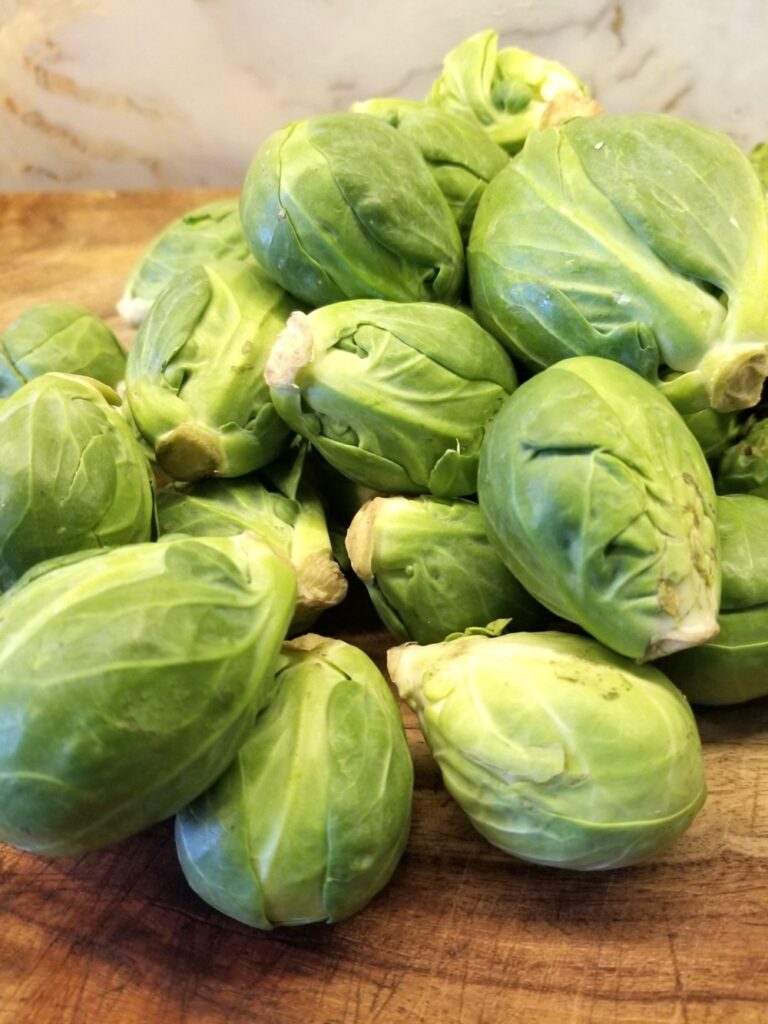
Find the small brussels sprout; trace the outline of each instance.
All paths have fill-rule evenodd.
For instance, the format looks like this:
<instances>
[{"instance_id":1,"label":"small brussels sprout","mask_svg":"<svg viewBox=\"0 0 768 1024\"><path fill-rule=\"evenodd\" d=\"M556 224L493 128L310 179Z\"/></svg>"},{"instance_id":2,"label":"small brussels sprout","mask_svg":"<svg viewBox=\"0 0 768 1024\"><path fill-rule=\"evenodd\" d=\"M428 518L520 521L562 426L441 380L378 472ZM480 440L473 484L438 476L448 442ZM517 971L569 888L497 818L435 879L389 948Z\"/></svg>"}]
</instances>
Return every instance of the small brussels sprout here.
<instances>
[{"instance_id":1,"label":"small brussels sprout","mask_svg":"<svg viewBox=\"0 0 768 1024\"><path fill-rule=\"evenodd\" d=\"M537 600L564 619L577 623L613 650L645 661L707 640L717 632L720 577L714 487L704 455L682 419L655 387L616 362L594 357L577 357L560 362L522 384L506 403L487 432L480 459L478 495L492 542L511 571Z\"/></svg>"},{"instance_id":2,"label":"small brussels sprout","mask_svg":"<svg viewBox=\"0 0 768 1024\"><path fill-rule=\"evenodd\" d=\"M459 310L433 303L405 304L360 300L330 305L308 314L293 313L270 354L264 374L277 410L290 427L305 437L334 468L356 482L380 492L409 494L430 492L444 498L474 493L479 449L487 425L517 383L513 366L499 343Z\"/></svg>"},{"instance_id":3,"label":"small brussels sprout","mask_svg":"<svg viewBox=\"0 0 768 1024\"><path fill-rule=\"evenodd\" d=\"M75 855L119 841L180 810L213 782L231 761L247 729L271 695L275 661L295 604L295 580L289 563L257 538L246 536L208 540L183 538L64 557L33 569L0 603L0 841L47 855Z\"/></svg>"},{"instance_id":4,"label":"small brussels sprout","mask_svg":"<svg viewBox=\"0 0 768 1024\"><path fill-rule=\"evenodd\" d=\"M723 413L752 407L758 402L768 370L768 228L763 190L747 158L726 135L667 114L633 114L576 119L563 126L531 134L522 152L490 182L479 203L467 251L472 303L479 321L534 371L576 354L612 357L655 383L672 372L682 377L674 387L698 391L702 402Z\"/></svg>"},{"instance_id":5,"label":"small brussels sprout","mask_svg":"<svg viewBox=\"0 0 768 1024\"><path fill-rule=\"evenodd\" d=\"M768 695L768 502L763 497L747 494L734 494L717 498L717 514L722 553L722 593L718 635L703 645L674 655L660 662L660 666L692 702L710 705L731 705Z\"/></svg>"},{"instance_id":6,"label":"small brussels sprout","mask_svg":"<svg viewBox=\"0 0 768 1024\"><path fill-rule=\"evenodd\" d=\"M363 114L341 113L320 116L291 124L271 136L257 152L247 174L241 198L241 213L245 236L258 262L284 288L310 305L319 306L350 298L376 298L400 301L451 301L458 297L464 278L463 245L449 208L415 144L378 118Z\"/></svg>"},{"instance_id":7,"label":"small brussels sprout","mask_svg":"<svg viewBox=\"0 0 768 1024\"><path fill-rule=\"evenodd\" d=\"M186 880L205 901L233 918L261 929L346 918L363 908L386 884L397 866L408 837L413 779L412 765L398 708L381 673L363 652L339 640L307 635L284 645L277 671L275 696L267 709L256 721L229 770L208 791L177 816L177 849Z\"/></svg>"},{"instance_id":8,"label":"small brussels sprout","mask_svg":"<svg viewBox=\"0 0 768 1024\"><path fill-rule=\"evenodd\" d=\"M287 556L293 564L297 576L298 596L292 631L307 629L321 611L339 603L347 593L347 582L332 555L331 544L322 504L313 489L303 482L293 500L254 476L231 480L203 481L190 485L163 488L157 495L157 516L160 535L178 533L196 536L225 536L250 531Z\"/></svg>"},{"instance_id":9,"label":"small brussels sprout","mask_svg":"<svg viewBox=\"0 0 768 1024\"><path fill-rule=\"evenodd\" d=\"M208 203L187 212L165 227L154 239L132 270L117 306L118 315L130 326L140 326L156 299L176 274L195 266L228 259L245 260L250 257L250 250L244 239L239 214L239 196Z\"/></svg>"},{"instance_id":10,"label":"small brussels sprout","mask_svg":"<svg viewBox=\"0 0 768 1024\"><path fill-rule=\"evenodd\" d=\"M690 824L705 800L706 791L700 742L695 721L684 696L655 668L634 665L586 637L553 632L536 634L514 633L498 637L464 636L425 648L409 644L389 651L389 672L401 695L417 713L423 733L440 768L447 789L485 838L508 853L537 863L585 870L615 868L636 863L666 849Z\"/></svg>"},{"instance_id":11,"label":"small brussels sprout","mask_svg":"<svg viewBox=\"0 0 768 1024\"><path fill-rule=\"evenodd\" d=\"M214 475L227 477L242 475L273 461L286 446L291 433L273 408L262 374L268 353L295 303L252 262L229 261L194 268L175 277L153 306L129 354L125 392L137 427L155 450L158 464L172 479L191 480Z\"/></svg>"},{"instance_id":12,"label":"small brussels sprout","mask_svg":"<svg viewBox=\"0 0 768 1024\"><path fill-rule=\"evenodd\" d=\"M447 201L463 241L467 240L479 200L487 184L508 162L509 157L473 119L428 104L409 100L380 98L354 104L351 110L381 118L414 143L421 152L434 179Z\"/></svg>"},{"instance_id":13,"label":"small brussels sprout","mask_svg":"<svg viewBox=\"0 0 768 1024\"><path fill-rule=\"evenodd\" d=\"M498 32L489 29L469 37L448 53L440 76L432 86L426 102L454 112L471 116L488 134L492 140L512 155L519 150L530 133L538 128L559 124L573 117L600 114L600 107L591 97L585 84L559 63L543 59L532 53L515 47L498 49Z\"/></svg>"},{"instance_id":14,"label":"small brussels sprout","mask_svg":"<svg viewBox=\"0 0 768 1024\"><path fill-rule=\"evenodd\" d=\"M719 494L742 493L752 493L768 499L768 419L753 422L743 437L724 452L718 467L715 483Z\"/></svg>"},{"instance_id":15,"label":"small brussels sprout","mask_svg":"<svg viewBox=\"0 0 768 1024\"><path fill-rule=\"evenodd\" d=\"M7 397L31 380L49 371L91 377L115 389L125 376L126 355L112 331L104 322L84 308L64 303L46 303L28 309L11 324L0 338L0 399Z\"/></svg>"},{"instance_id":16,"label":"small brussels sprout","mask_svg":"<svg viewBox=\"0 0 768 1024\"><path fill-rule=\"evenodd\" d=\"M149 465L118 409L119 397L108 387L88 378L50 373L33 379L0 404L0 589L7 589L30 567L43 560L77 550L147 541L151 537L153 522L153 490Z\"/></svg>"},{"instance_id":17,"label":"small brussels sprout","mask_svg":"<svg viewBox=\"0 0 768 1024\"><path fill-rule=\"evenodd\" d=\"M355 515L347 535L347 546L353 571L362 580L383 623L397 638L427 644L441 641L451 634L504 617L511 618L514 629L540 629L552 617L529 595L507 569L489 543L478 504L460 499L450 501L424 496L409 498L395 496L373 498Z\"/></svg>"}]
</instances>

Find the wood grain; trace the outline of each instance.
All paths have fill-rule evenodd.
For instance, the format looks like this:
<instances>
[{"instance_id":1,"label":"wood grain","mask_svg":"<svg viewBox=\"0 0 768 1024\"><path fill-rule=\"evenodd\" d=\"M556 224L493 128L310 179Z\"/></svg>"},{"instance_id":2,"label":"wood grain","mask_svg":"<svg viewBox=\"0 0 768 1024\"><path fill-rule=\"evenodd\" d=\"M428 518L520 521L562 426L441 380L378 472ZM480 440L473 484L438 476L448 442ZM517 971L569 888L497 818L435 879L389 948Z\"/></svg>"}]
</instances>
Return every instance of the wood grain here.
<instances>
[{"instance_id":1,"label":"wood grain","mask_svg":"<svg viewBox=\"0 0 768 1024\"><path fill-rule=\"evenodd\" d=\"M691 829L667 855L636 869L586 875L529 866L499 853L477 835L445 792L410 713L405 718L417 775L412 834L405 857L389 887L358 916L338 925L255 932L211 910L188 889L177 866L169 823L109 850L72 860L47 860L0 846L0 1024L399 1024L425 1021L452 1024L514 1024L518 1021L611 1024L764 1024L768 1014L768 701L699 713L710 791L708 802ZM51 299L80 302L116 324L113 309L130 266L150 236L178 212L220 193L187 192L13 195L0 200L0 330L28 304ZM363 601L355 600L318 627L357 641L381 663L387 644Z\"/></svg>"}]
</instances>

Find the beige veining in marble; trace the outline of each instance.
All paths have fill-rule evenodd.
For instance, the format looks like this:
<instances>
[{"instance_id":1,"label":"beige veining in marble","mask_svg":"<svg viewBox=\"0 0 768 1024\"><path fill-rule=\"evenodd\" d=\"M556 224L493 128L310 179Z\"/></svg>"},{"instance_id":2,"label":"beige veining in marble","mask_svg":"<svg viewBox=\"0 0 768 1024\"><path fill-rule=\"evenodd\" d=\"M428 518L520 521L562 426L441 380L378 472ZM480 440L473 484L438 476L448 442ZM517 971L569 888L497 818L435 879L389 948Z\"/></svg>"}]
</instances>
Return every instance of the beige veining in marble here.
<instances>
[{"instance_id":1,"label":"beige veining in marble","mask_svg":"<svg viewBox=\"0 0 768 1024\"><path fill-rule=\"evenodd\" d=\"M322 111L345 109L354 100L374 95L423 96L440 67L442 56L462 38L484 27L497 27L504 45L519 45L564 62L589 82L608 111L667 109L729 131L744 147L768 136L768 64L763 57L768 31L768 5L762 0L698 0L511 0L507 4L477 0L472 6L450 0L369 0L62 0L0 0L0 188L143 187L166 185L237 185L256 146L267 134L288 121Z\"/></svg>"}]
</instances>

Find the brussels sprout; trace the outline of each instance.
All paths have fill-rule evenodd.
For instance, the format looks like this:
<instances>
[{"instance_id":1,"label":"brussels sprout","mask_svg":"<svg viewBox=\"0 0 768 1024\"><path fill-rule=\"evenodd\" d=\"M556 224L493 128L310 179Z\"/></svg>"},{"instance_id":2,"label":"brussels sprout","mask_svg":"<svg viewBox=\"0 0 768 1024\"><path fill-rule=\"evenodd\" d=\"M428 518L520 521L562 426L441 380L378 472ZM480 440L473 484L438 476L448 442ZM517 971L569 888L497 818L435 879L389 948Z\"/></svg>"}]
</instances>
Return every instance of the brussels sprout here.
<instances>
[{"instance_id":1,"label":"brussels sprout","mask_svg":"<svg viewBox=\"0 0 768 1024\"><path fill-rule=\"evenodd\" d=\"M243 236L239 213L239 196L212 202L188 211L163 229L155 238L132 270L117 306L117 312L129 326L139 326L156 299L176 274L199 265L228 259L246 260L251 254Z\"/></svg>"},{"instance_id":2,"label":"brussels sprout","mask_svg":"<svg viewBox=\"0 0 768 1024\"><path fill-rule=\"evenodd\" d=\"M533 600L506 568L489 543L478 504L465 500L448 501L424 496L409 498L396 496L373 498L356 515L347 534L347 547L354 572L364 582L375 607L385 626L398 638L426 644L441 641L451 634L504 617L511 619L515 629L538 629L552 618Z\"/></svg>"},{"instance_id":3,"label":"brussels sprout","mask_svg":"<svg viewBox=\"0 0 768 1024\"><path fill-rule=\"evenodd\" d=\"M205 481L192 485L165 488L159 492L157 499L157 516L160 534L179 533L196 536L227 536L250 530L291 560L297 575L298 599L292 629L306 629L323 610L339 603L347 593L347 583L332 555L331 544L322 504L313 489L306 483L301 485L295 499L286 496L254 476L235 480Z\"/></svg>"},{"instance_id":4,"label":"brussels sprout","mask_svg":"<svg viewBox=\"0 0 768 1024\"><path fill-rule=\"evenodd\" d=\"M514 47L498 49L498 32L487 29L463 41L445 57L442 74L432 85L427 102L454 112L471 116L499 146L513 154L519 150L530 133L540 127L558 124L572 117L598 114L601 108L591 97L586 86L561 64L543 59L530 52Z\"/></svg>"},{"instance_id":5,"label":"brussels sprout","mask_svg":"<svg viewBox=\"0 0 768 1024\"><path fill-rule=\"evenodd\" d=\"M150 540L153 521L153 491L149 467L129 428L115 407L120 399L109 387L84 377L50 373L33 379L0 404L0 589L7 589L31 566L46 559L77 550Z\"/></svg>"},{"instance_id":6,"label":"brussels sprout","mask_svg":"<svg viewBox=\"0 0 768 1024\"><path fill-rule=\"evenodd\" d=\"M636 863L667 848L690 824L706 798L700 741L694 719L683 695L655 667L637 667L585 637L551 632L534 634L518 633L497 637L467 636L430 646L405 645L388 652L389 671L401 695L417 712L423 733L440 768L446 787L483 837L510 854L538 863L584 870L614 868Z\"/></svg>"},{"instance_id":7,"label":"brussels sprout","mask_svg":"<svg viewBox=\"0 0 768 1024\"><path fill-rule=\"evenodd\" d=\"M593 357L577 357L560 362L522 384L490 425L481 453L477 492L491 540L511 571L537 600L563 618L577 623L606 645L627 656L647 660L705 641L715 634L720 585L714 487L704 455L679 415L653 386L618 363Z\"/></svg>"},{"instance_id":8,"label":"brussels sprout","mask_svg":"<svg viewBox=\"0 0 768 1024\"><path fill-rule=\"evenodd\" d=\"M360 300L330 305L308 314L293 313L270 355L264 372L276 409L290 426L306 438L333 467L354 481L381 492L409 494L430 492L442 498L470 494L475 490L479 448L486 426L516 384L514 369L502 347L471 319L453 308L432 303L405 304Z\"/></svg>"},{"instance_id":9,"label":"brussels sprout","mask_svg":"<svg viewBox=\"0 0 768 1024\"><path fill-rule=\"evenodd\" d=\"M573 355L597 355L618 360L654 382L671 370L685 378L674 381L674 390L697 391L701 406L727 412L755 405L768 369L768 232L765 197L749 160L724 134L669 116L640 114L577 119L561 127L531 134L522 152L488 186L478 207L468 249L472 303L479 320L534 371Z\"/></svg>"},{"instance_id":10,"label":"brussels sprout","mask_svg":"<svg viewBox=\"0 0 768 1024\"><path fill-rule=\"evenodd\" d=\"M473 119L417 101L380 98L354 104L351 110L381 118L414 143L421 152L433 177L445 198L458 227L463 241L467 240L479 200L487 184L508 163L508 156Z\"/></svg>"},{"instance_id":11,"label":"brussels sprout","mask_svg":"<svg viewBox=\"0 0 768 1024\"><path fill-rule=\"evenodd\" d=\"M309 304L319 306L350 298L380 298L405 302L426 300L451 301L457 297L464 279L464 255L460 236L446 201L426 167L417 146L379 118L355 113L328 114L292 124L271 136L258 151L248 171L241 198L241 212L245 236L260 265L287 290Z\"/></svg>"},{"instance_id":12,"label":"brussels sprout","mask_svg":"<svg viewBox=\"0 0 768 1024\"><path fill-rule=\"evenodd\" d=\"M177 818L176 839L181 866L190 885L207 902L237 920L259 928L344 919L361 909L387 884L404 850L409 829L413 771L399 711L384 679L365 653L341 641L308 635L284 645L277 672L275 698L254 725L229 770Z\"/></svg>"},{"instance_id":13,"label":"brussels sprout","mask_svg":"<svg viewBox=\"0 0 768 1024\"><path fill-rule=\"evenodd\" d=\"M749 159L753 166L763 186L764 190L768 190L768 142L763 142L753 147L749 154Z\"/></svg>"},{"instance_id":14,"label":"brussels sprout","mask_svg":"<svg viewBox=\"0 0 768 1024\"><path fill-rule=\"evenodd\" d=\"M287 561L254 537L207 539L183 538L61 558L35 569L0 601L0 841L47 855L75 855L119 841L178 811L212 783L228 765L256 715L270 697L276 656L295 605L294 573Z\"/></svg>"},{"instance_id":15,"label":"brussels sprout","mask_svg":"<svg viewBox=\"0 0 768 1024\"><path fill-rule=\"evenodd\" d=\"M0 338L0 398L8 397L29 381L48 372L68 373L90 377L115 388L125 375L126 355L112 331L104 322L84 308L64 303L46 303L28 309L11 324Z\"/></svg>"},{"instance_id":16,"label":"brussels sprout","mask_svg":"<svg viewBox=\"0 0 768 1024\"><path fill-rule=\"evenodd\" d=\"M722 594L718 635L703 645L664 659L660 666L692 702L713 705L736 704L768 694L768 501L755 495L736 494L717 498L718 527L722 552Z\"/></svg>"},{"instance_id":17,"label":"brussels sprout","mask_svg":"<svg viewBox=\"0 0 768 1024\"><path fill-rule=\"evenodd\" d=\"M739 493L752 493L768 499L768 420L758 420L751 425L742 439L727 449L721 458L716 477L717 491L722 494Z\"/></svg>"},{"instance_id":18,"label":"brussels sprout","mask_svg":"<svg viewBox=\"0 0 768 1024\"><path fill-rule=\"evenodd\" d=\"M155 450L158 464L172 479L192 480L215 475L226 477L242 475L272 461L286 446L291 433L274 410L263 377L264 364L273 343L294 306L293 301L253 263L230 261L191 269L177 276L155 303L130 352L126 380L126 393L136 425Z\"/></svg>"}]
</instances>

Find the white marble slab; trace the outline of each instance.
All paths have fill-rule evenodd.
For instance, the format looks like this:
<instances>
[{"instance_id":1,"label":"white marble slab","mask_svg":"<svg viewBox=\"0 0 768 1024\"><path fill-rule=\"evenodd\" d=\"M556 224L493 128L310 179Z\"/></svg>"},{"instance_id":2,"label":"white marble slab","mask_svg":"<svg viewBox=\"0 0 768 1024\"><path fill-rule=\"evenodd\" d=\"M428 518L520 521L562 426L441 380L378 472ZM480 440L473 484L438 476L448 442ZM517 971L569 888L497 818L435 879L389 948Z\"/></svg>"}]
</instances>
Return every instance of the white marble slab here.
<instances>
[{"instance_id":1,"label":"white marble slab","mask_svg":"<svg viewBox=\"0 0 768 1024\"><path fill-rule=\"evenodd\" d=\"M97 187L154 187L168 185L238 185L253 151L267 134L288 121L321 111L344 109L354 100L378 94L422 98L438 71L444 54L464 37L483 28L497 27L504 45L519 45L563 62L590 83L607 111L670 110L728 131L745 147L768 136L768 4L763 0L569 0L477 0L471 5L453 0L159 0L0 0L0 186L3 190Z\"/></svg>"}]
</instances>

